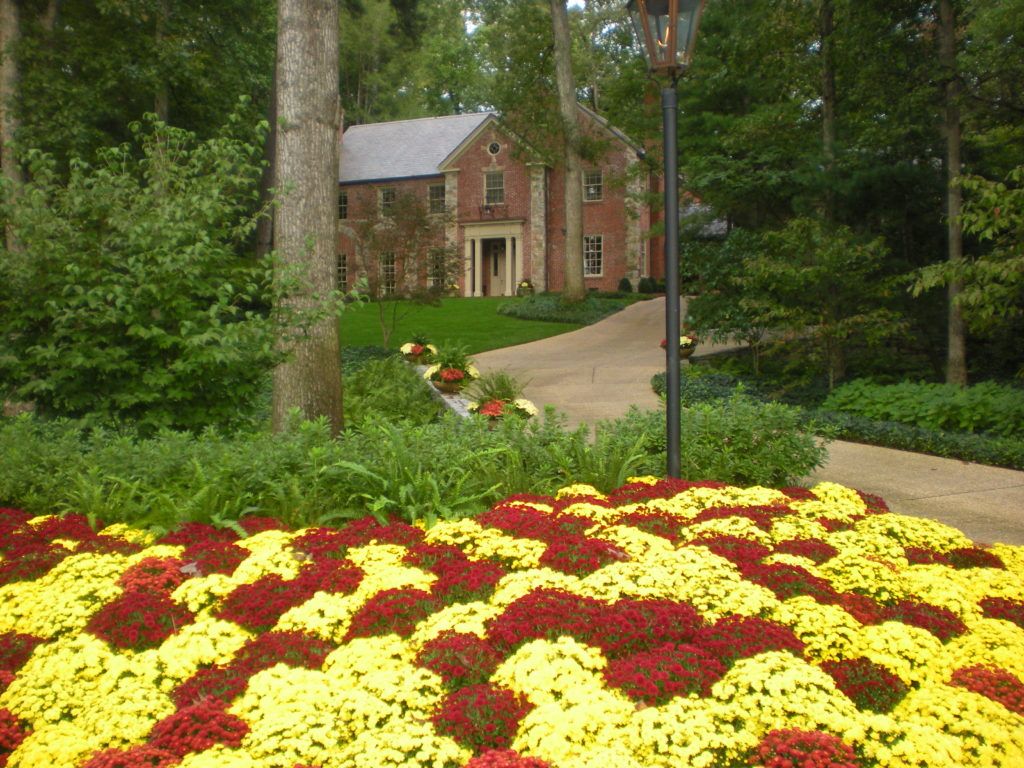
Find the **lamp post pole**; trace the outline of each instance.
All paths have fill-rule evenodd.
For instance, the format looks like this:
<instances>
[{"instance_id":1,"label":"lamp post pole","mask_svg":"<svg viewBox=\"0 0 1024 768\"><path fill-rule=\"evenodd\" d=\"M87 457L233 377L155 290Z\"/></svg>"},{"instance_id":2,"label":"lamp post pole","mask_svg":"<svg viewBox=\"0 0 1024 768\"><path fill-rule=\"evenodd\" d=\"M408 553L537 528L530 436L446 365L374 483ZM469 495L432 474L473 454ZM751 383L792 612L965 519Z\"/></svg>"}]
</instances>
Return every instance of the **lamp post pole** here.
<instances>
[{"instance_id":1,"label":"lamp post pole","mask_svg":"<svg viewBox=\"0 0 1024 768\"><path fill-rule=\"evenodd\" d=\"M667 476L673 478L680 478L680 381L681 375L679 349L680 323L680 276L679 272L677 126L677 78L673 76L670 84L662 88L661 98L663 117L664 165L664 188L666 307L666 426Z\"/></svg>"}]
</instances>

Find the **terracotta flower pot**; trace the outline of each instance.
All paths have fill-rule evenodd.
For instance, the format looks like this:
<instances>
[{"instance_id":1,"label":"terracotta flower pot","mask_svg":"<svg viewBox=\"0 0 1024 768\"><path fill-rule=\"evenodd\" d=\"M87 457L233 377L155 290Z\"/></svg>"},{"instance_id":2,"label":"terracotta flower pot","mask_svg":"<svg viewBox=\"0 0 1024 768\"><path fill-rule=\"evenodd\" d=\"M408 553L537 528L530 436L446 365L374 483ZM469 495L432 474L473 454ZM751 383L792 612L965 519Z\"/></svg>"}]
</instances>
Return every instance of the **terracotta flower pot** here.
<instances>
[{"instance_id":1,"label":"terracotta flower pot","mask_svg":"<svg viewBox=\"0 0 1024 768\"><path fill-rule=\"evenodd\" d=\"M463 389L463 382L454 382L436 381L432 381L433 386L438 390L444 393L451 394L457 394Z\"/></svg>"}]
</instances>

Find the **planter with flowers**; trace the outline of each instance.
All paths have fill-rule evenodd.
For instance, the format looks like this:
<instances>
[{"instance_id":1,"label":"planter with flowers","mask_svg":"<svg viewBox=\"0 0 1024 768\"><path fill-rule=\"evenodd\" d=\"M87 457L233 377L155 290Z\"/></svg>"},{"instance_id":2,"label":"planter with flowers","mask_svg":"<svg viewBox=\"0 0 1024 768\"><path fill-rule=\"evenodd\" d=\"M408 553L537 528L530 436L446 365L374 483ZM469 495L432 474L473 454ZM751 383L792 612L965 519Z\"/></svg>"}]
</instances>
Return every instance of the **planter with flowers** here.
<instances>
[{"instance_id":1,"label":"planter with flowers","mask_svg":"<svg viewBox=\"0 0 1024 768\"><path fill-rule=\"evenodd\" d=\"M530 280L522 280L517 284L516 295L520 297L530 296L534 294L535 290Z\"/></svg>"},{"instance_id":2,"label":"planter with flowers","mask_svg":"<svg viewBox=\"0 0 1024 768\"><path fill-rule=\"evenodd\" d=\"M532 402L524 398L517 398L512 400L492 398L469 403L468 410L472 413L487 417L493 421L509 415L527 419L537 416L538 410Z\"/></svg>"},{"instance_id":3,"label":"planter with flowers","mask_svg":"<svg viewBox=\"0 0 1024 768\"><path fill-rule=\"evenodd\" d=\"M463 349L451 349L435 354L435 363L426 369L423 376L427 381L431 382L436 389L447 394L457 394L466 386L478 378L479 372Z\"/></svg>"},{"instance_id":4,"label":"planter with flowers","mask_svg":"<svg viewBox=\"0 0 1024 768\"><path fill-rule=\"evenodd\" d=\"M437 347L429 342L429 340L422 336L414 336L412 341L401 346L400 351L407 360L415 364L424 364L430 362L438 353Z\"/></svg>"},{"instance_id":5,"label":"planter with flowers","mask_svg":"<svg viewBox=\"0 0 1024 768\"><path fill-rule=\"evenodd\" d=\"M679 345L678 350L680 359L686 359L690 357L696 348L699 339L694 334L684 334L679 336ZM666 349L668 344L667 339L662 339L660 345L662 349Z\"/></svg>"}]
</instances>

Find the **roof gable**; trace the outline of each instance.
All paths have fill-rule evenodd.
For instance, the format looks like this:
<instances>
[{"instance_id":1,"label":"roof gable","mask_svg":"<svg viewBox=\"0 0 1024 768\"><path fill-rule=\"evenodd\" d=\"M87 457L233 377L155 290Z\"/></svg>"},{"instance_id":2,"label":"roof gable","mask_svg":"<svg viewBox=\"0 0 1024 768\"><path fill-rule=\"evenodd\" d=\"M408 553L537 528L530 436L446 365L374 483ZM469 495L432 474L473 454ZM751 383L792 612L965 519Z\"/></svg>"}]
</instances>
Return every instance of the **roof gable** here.
<instances>
[{"instance_id":1,"label":"roof gable","mask_svg":"<svg viewBox=\"0 0 1024 768\"><path fill-rule=\"evenodd\" d=\"M352 126L345 131L341 144L339 182L344 183L441 175L439 165L485 122L494 118L494 113L484 112Z\"/></svg>"}]
</instances>

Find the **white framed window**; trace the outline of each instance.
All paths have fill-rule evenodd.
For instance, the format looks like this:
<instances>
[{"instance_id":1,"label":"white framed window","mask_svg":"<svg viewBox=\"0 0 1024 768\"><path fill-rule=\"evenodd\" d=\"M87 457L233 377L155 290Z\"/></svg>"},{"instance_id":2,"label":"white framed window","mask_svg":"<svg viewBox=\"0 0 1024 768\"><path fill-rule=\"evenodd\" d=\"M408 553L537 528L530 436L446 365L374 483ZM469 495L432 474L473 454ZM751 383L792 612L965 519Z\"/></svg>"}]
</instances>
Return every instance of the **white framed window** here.
<instances>
[{"instance_id":1,"label":"white framed window","mask_svg":"<svg viewBox=\"0 0 1024 768\"><path fill-rule=\"evenodd\" d=\"M340 190L338 198L338 218L344 220L348 218L348 190Z\"/></svg>"},{"instance_id":2,"label":"white framed window","mask_svg":"<svg viewBox=\"0 0 1024 768\"><path fill-rule=\"evenodd\" d=\"M504 204L505 200L504 191L504 175L502 171L492 171L485 174L485 204L490 205L499 205Z\"/></svg>"},{"instance_id":3,"label":"white framed window","mask_svg":"<svg viewBox=\"0 0 1024 768\"><path fill-rule=\"evenodd\" d=\"M445 213L446 207L446 193L444 184L429 185L428 192L429 212L433 214Z\"/></svg>"},{"instance_id":4,"label":"white framed window","mask_svg":"<svg viewBox=\"0 0 1024 768\"><path fill-rule=\"evenodd\" d=\"M584 196L584 201L589 202L603 200L603 172L600 170L589 170L584 172L583 176Z\"/></svg>"},{"instance_id":5,"label":"white framed window","mask_svg":"<svg viewBox=\"0 0 1024 768\"><path fill-rule=\"evenodd\" d=\"M379 263L380 275L380 280L379 293L381 297L394 296L397 286L397 273L396 258L394 252L388 252L381 255Z\"/></svg>"},{"instance_id":6,"label":"white framed window","mask_svg":"<svg viewBox=\"0 0 1024 768\"><path fill-rule=\"evenodd\" d=\"M344 292L348 292L348 259L347 254L339 253L336 257L336 271L337 289Z\"/></svg>"},{"instance_id":7,"label":"white framed window","mask_svg":"<svg viewBox=\"0 0 1024 768\"><path fill-rule=\"evenodd\" d=\"M584 259L584 277L598 277L603 275L603 235L585 235L583 239L584 243L583 255Z\"/></svg>"},{"instance_id":8,"label":"white framed window","mask_svg":"<svg viewBox=\"0 0 1024 768\"><path fill-rule=\"evenodd\" d=\"M442 290L445 286L445 254L443 249L432 249L429 255L429 262L427 278L428 287Z\"/></svg>"},{"instance_id":9,"label":"white framed window","mask_svg":"<svg viewBox=\"0 0 1024 768\"><path fill-rule=\"evenodd\" d=\"M380 213L384 216L388 216L392 215L393 210L396 199L396 191L394 187L382 187L379 192Z\"/></svg>"}]
</instances>

